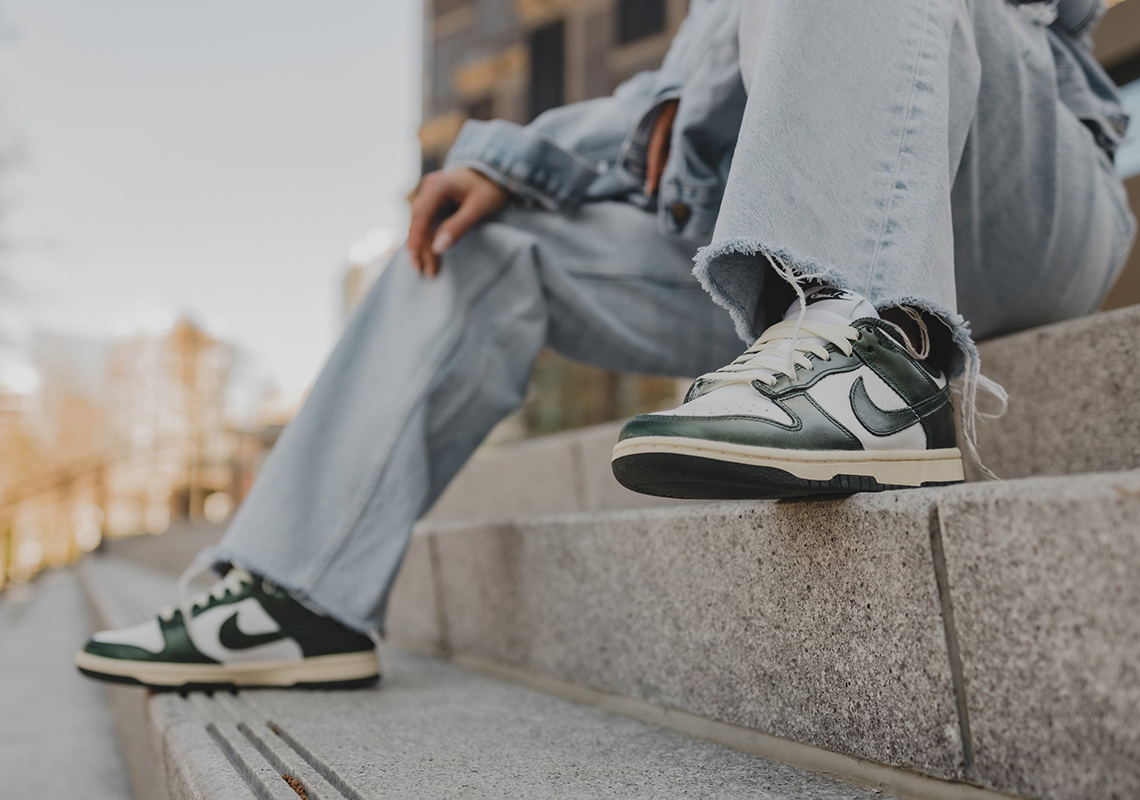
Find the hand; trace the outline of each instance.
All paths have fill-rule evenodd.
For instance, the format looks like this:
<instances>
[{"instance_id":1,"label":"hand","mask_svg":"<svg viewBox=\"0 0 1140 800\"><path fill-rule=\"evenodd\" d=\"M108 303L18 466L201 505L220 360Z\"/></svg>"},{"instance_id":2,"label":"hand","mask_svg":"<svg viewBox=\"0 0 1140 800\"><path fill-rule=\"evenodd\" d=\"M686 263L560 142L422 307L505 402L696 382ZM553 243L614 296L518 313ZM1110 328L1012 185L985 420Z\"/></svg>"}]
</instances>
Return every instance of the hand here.
<instances>
[{"instance_id":1,"label":"hand","mask_svg":"<svg viewBox=\"0 0 1140 800\"><path fill-rule=\"evenodd\" d=\"M679 100L671 100L664 103L654 122L648 145L646 178L644 188L644 193L647 198L656 193L670 153L672 138L672 130L679 103Z\"/></svg>"},{"instance_id":2,"label":"hand","mask_svg":"<svg viewBox=\"0 0 1140 800\"><path fill-rule=\"evenodd\" d=\"M510 194L498 184L470 168L461 168L442 172L433 172L424 176L412 206L412 216L406 245L415 269L426 277L433 277L439 273L439 256L451 247L474 225L499 211L509 200ZM441 212L450 207L456 208L437 226Z\"/></svg>"}]
</instances>

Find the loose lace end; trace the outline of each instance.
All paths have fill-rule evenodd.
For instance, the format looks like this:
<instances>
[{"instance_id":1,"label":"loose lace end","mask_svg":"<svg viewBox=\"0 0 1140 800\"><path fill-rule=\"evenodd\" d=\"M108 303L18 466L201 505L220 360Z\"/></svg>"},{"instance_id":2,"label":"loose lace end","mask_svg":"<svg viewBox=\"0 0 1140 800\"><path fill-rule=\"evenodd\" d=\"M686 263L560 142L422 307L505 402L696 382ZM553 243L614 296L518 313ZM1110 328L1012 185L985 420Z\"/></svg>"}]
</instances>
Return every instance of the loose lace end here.
<instances>
[{"instance_id":1,"label":"loose lace end","mask_svg":"<svg viewBox=\"0 0 1140 800\"><path fill-rule=\"evenodd\" d=\"M959 389L961 414L961 431L963 443L970 458L982 476L989 480L1000 480L999 476L983 463L977 448L977 421L979 417L990 420L1003 416L1008 407L1008 393L1001 385L981 374L981 360L975 349L964 354L965 361L964 372ZM988 413L978 410L977 399L978 391L983 391L994 397L999 403L999 410L995 413Z\"/></svg>"}]
</instances>

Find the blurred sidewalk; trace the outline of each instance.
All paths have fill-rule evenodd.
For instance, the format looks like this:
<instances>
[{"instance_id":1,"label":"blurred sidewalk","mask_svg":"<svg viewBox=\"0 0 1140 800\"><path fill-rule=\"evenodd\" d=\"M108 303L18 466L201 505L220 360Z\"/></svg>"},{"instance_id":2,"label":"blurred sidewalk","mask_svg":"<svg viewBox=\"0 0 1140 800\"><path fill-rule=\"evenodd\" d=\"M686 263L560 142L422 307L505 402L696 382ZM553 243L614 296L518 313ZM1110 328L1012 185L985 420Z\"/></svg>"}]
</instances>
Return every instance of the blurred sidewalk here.
<instances>
[{"instance_id":1,"label":"blurred sidewalk","mask_svg":"<svg viewBox=\"0 0 1140 800\"><path fill-rule=\"evenodd\" d=\"M84 643L90 629L87 606L75 575L69 568L46 572L37 579L0 595L0 796L8 798L123 800L132 796L103 686L80 677L73 664L74 651Z\"/></svg>"}]
</instances>

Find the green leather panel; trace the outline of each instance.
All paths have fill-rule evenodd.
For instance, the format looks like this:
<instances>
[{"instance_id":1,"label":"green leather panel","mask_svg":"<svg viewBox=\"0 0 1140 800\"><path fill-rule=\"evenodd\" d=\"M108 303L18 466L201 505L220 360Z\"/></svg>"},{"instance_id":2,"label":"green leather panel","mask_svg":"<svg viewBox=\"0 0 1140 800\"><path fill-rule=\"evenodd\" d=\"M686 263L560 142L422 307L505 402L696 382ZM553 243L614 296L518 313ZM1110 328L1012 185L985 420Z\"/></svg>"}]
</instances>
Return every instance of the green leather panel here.
<instances>
[{"instance_id":1,"label":"green leather panel","mask_svg":"<svg viewBox=\"0 0 1140 800\"><path fill-rule=\"evenodd\" d=\"M666 436L683 437L762 447L773 447L787 449L862 450L860 442L848 431L827 415L805 394L799 392L791 396L780 398L777 402L794 421L791 426L759 417L741 416L694 417L690 416L642 415L633 418L623 427L620 440L645 436Z\"/></svg>"},{"instance_id":2,"label":"green leather panel","mask_svg":"<svg viewBox=\"0 0 1140 800\"><path fill-rule=\"evenodd\" d=\"M919 415L909 406L894 410L886 410L879 408L869 396L865 387L863 377L858 377L852 385L850 392L850 401L853 413L866 430L877 436L888 436L906 429L919 421Z\"/></svg>"},{"instance_id":3,"label":"green leather panel","mask_svg":"<svg viewBox=\"0 0 1140 800\"><path fill-rule=\"evenodd\" d=\"M253 596L280 627L281 635L273 634L275 639L290 638L297 641L305 657L328 655L372 650L375 646L371 638L345 626L332 618L318 614L297 601L286 591L255 576L253 584L247 584L239 595L235 596L228 590L223 600L211 597L201 611L226 603L233 603ZM230 639L239 645L231 648L224 637L220 639L221 644L232 649L242 649L253 645L244 643L254 638L243 639L235 623L230 634L226 633L227 624L223 623L219 636L238 634ZM269 633L261 643L270 643Z\"/></svg>"},{"instance_id":4,"label":"green leather panel","mask_svg":"<svg viewBox=\"0 0 1140 800\"><path fill-rule=\"evenodd\" d=\"M375 646L370 637L352 629L329 617L318 614L295 600L284 590L276 588L271 592L262 591L259 580L257 591L258 599L266 611L289 637L297 641L305 657L311 657L373 650Z\"/></svg>"},{"instance_id":5,"label":"green leather panel","mask_svg":"<svg viewBox=\"0 0 1140 800\"><path fill-rule=\"evenodd\" d=\"M924 429L929 450L957 447L957 430L949 387L939 387L929 372L896 341L885 324L878 320L867 319L858 321L853 325L862 335L853 345L856 355L904 398L914 411Z\"/></svg>"},{"instance_id":6,"label":"green leather panel","mask_svg":"<svg viewBox=\"0 0 1140 800\"><path fill-rule=\"evenodd\" d=\"M831 359L827 362L809 353L808 357L813 363L813 368L810 372L802 369L796 370L795 380L783 374L777 376L775 384L770 386L758 381L754 382L753 386L762 393L774 399L794 393L806 391L827 376L859 369L862 363L854 353L850 356L845 355L834 346L828 345L826 349L831 352Z\"/></svg>"},{"instance_id":7,"label":"green leather panel","mask_svg":"<svg viewBox=\"0 0 1140 800\"><path fill-rule=\"evenodd\" d=\"M241 650L272 643L287 638L288 634L284 631L271 632L256 634L247 634L242 631L237 623L238 611L234 613L224 620L218 631L218 641L224 647L230 650Z\"/></svg>"},{"instance_id":8,"label":"green leather panel","mask_svg":"<svg viewBox=\"0 0 1140 800\"><path fill-rule=\"evenodd\" d=\"M198 651L191 641L183 621L182 612L178 609L171 620L159 619L160 628L163 635L165 646L161 653L153 653L145 649L129 645L101 642L92 640L84 647L85 652L103 657L148 662L210 664L219 663Z\"/></svg>"}]
</instances>

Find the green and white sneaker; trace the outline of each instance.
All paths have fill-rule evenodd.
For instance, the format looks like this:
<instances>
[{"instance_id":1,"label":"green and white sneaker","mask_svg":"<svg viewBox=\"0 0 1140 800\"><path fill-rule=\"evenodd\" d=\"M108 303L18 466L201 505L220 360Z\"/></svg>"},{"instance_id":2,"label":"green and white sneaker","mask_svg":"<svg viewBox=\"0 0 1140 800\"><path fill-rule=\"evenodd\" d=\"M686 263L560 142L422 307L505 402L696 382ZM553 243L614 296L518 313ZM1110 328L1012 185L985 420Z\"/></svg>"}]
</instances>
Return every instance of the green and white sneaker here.
<instances>
[{"instance_id":1,"label":"green and white sneaker","mask_svg":"<svg viewBox=\"0 0 1140 800\"><path fill-rule=\"evenodd\" d=\"M189 601L184 607L164 609L156 618L134 627L96 633L75 659L81 673L100 680L139 684L155 689L181 689L261 687L350 688L372 685L380 678L378 660L373 639L305 606L281 588L236 567L210 589Z\"/></svg>"},{"instance_id":2,"label":"green and white sneaker","mask_svg":"<svg viewBox=\"0 0 1140 800\"><path fill-rule=\"evenodd\" d=\"M962 482L963 469L947 378L918 358L895 327L881 320L872 305L856 294L827 287L817 287L806 292L806 308L801 319L798 299L782 321L768 329L741 357L725 367L696 380L679 408L635 417L624 427L613 453L613 472L626 488L646 494L685 498L781 498L839 494Z\"/></svg>"}]
</instances>

